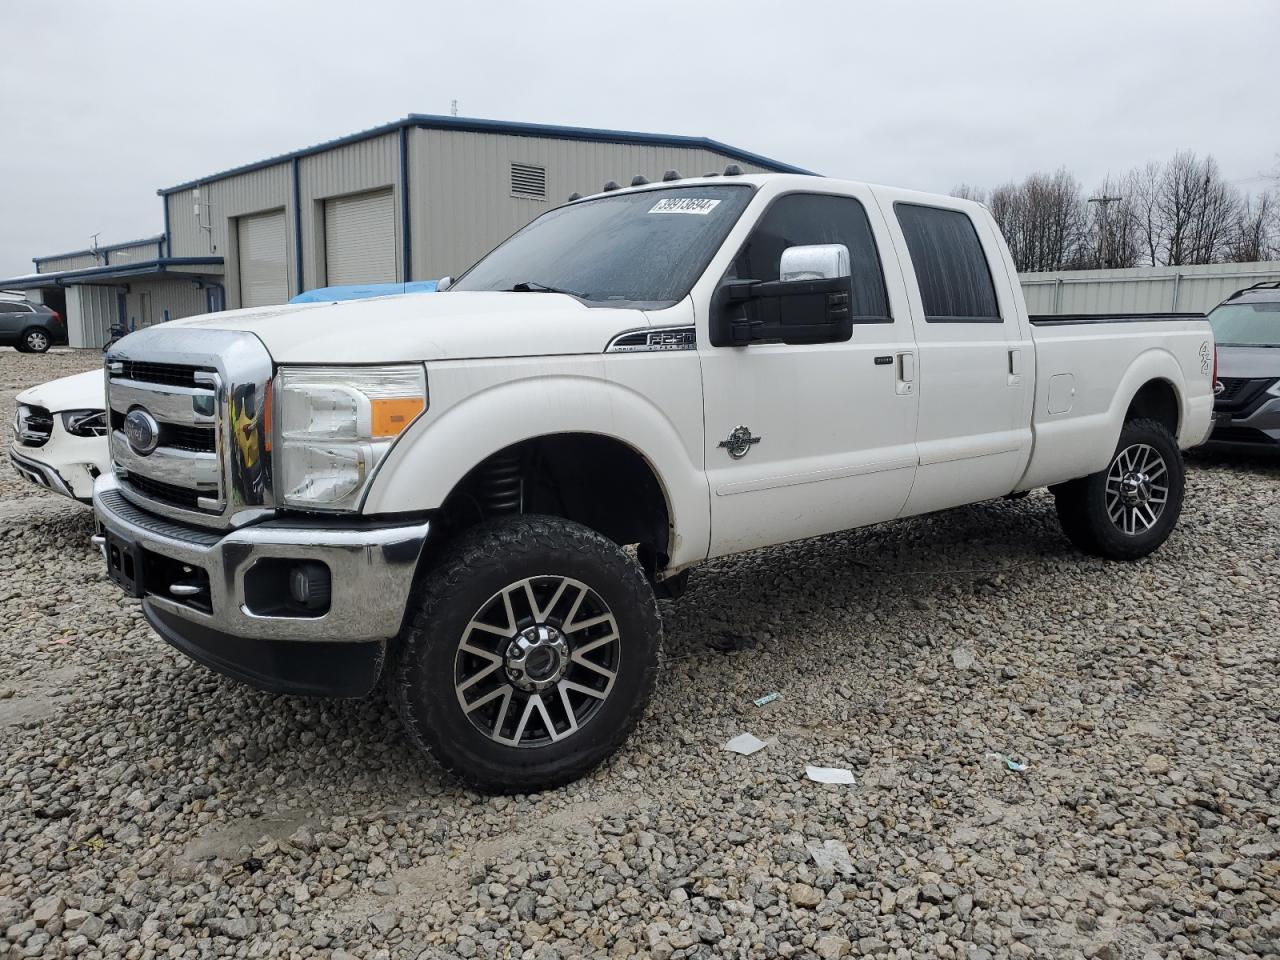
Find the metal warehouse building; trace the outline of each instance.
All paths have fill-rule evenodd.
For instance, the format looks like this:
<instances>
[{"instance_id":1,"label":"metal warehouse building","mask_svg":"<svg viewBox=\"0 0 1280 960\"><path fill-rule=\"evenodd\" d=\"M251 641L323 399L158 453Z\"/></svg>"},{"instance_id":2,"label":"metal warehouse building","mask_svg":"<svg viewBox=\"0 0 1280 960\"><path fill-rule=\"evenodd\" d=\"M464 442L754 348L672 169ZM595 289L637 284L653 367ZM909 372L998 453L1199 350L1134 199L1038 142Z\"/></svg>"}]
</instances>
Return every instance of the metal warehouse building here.
<instances>
[{"instance_id":1,"label":"metal warehouse building","mask_svg":"<svg viewBox=\"0 0 1280 960\"><path fill-rule=\"evenodd\" d=\"M807 172L706 138L410 114L401 121L159 190L165 232L150 239L35 260L36 274L0 281L0 287L22 289L65 311L72 346L101 346L115 320L137 327L217 309L282 303L303 290L338 284L411 281L457 274L524 224L575 192L594 193L610 178L625 183L637 174L658 180L668 169L695 176L735 163L745 172Z\"/></svg>"}]
</instances>

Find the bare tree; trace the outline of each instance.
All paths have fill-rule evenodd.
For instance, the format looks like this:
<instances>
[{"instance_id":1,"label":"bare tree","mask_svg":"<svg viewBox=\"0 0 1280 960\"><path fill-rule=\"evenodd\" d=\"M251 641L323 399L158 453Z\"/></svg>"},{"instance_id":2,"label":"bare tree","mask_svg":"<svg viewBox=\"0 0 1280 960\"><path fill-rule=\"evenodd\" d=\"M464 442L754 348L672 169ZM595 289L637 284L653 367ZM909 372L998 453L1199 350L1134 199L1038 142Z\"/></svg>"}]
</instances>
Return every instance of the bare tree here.
<instances>
[{"instance_id":1,"label":"bare tree","mask_svg":"<svg viewBox=\"0 0 1280 960\"><path fill-rule=\"evenodd\" d=\"M971 200L980 203L986 204L988 199L986 189L961 182L950 191L952 196L962 199Z\"/></svg>"},{"instance_id":2,"label":"bare tree","mask_svg":"<svg viewBox=\"0 0 1280 960\"><path fill-rule=\"evenodd\" d=\"M1061 169L1053 174L1034 173L1020 183L1007 183L992 189L988 205L1008 244L1018 271L1048 271L1061 269L1076 260L1083 233L1083 212L1079 184L1068 171Z\"/></svg>"},{"instance_id":3,"label":"bare tree","mask_svg":"<svg viewBox=\"0 0 1280 960\"><path fill-rule=\"evenodd\" d=\"M1280 216L1275 194L1265 192L1254 198L1247 198L1241 203L1238 216L1226 246L1227 258L1234 262L1253 262L1267 260L1280 255Z\"/></svg>"},{"instance_id":4,"label":"bare tree","mask_svg":"<svg viewBox=\"0 0 1280 960\"><path fill-rule=\"evenodd\" d=\"M1159 245L1162 262L1169 265L1205 264L1223 259L1241 199L1238 190L1222 180L1215 160L1210 155L1202 161L1189 151L1181 151L1163 167L1154 201L1161 233Z\"/></svg>"}]
</instances>

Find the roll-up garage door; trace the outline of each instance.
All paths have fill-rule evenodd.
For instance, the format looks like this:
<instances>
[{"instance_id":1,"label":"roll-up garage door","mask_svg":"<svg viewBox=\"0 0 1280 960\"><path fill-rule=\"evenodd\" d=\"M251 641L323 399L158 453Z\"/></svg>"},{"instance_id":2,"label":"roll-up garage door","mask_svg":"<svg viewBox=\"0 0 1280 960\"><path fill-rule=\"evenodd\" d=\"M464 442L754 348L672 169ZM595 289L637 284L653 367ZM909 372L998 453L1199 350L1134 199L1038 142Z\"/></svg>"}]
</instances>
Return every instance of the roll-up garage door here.
<instances>
[{"instance_id":1,"label":"roll-up garage door","mask_svg":"<svg viewBox=\"0 0 1280 960\"><path fill-rule=\"evenodd\" d=\"M286 303L289 298L287 273L285 215L283 210L241 217L238 221L238 237L241 305L247 307Z\"/></svg>"},{"instance_id":2,"label":"roll-up garage door","mask_svg":"<svg viewBox=\"0 0 1280 960\"><path fill-rule=\"evenodd\" d=\"M387 190L325 200L324 207L327 285L337 285L396 281L395 235L395 216L392 190Z\"/></svg>"}]
</instances>

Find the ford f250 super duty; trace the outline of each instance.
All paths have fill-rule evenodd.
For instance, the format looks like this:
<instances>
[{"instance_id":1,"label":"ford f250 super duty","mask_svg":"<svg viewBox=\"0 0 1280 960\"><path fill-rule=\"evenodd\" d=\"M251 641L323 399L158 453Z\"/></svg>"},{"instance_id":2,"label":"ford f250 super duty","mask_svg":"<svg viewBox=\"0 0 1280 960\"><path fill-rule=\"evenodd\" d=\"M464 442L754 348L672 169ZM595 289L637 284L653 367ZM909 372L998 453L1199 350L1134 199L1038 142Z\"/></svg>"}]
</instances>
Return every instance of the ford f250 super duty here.
<instances>
[{"instance_id":1,"label":"ford f250 super duty","mask_svg":"<svg viewBox=\"0 0 1280 960\"><path fill-rule=\"evenodd\" d=\"M1010 256L988 211L966 200L806 176L737 175L681 180L673 173L662 182L606 191L555 207L512 236L438 295L240 310L168 323L124 337L105 358L113 474L97 481L94 504L108 569L166 641L211 668L271 691L362 697L385 675L411 739L467 781L488 790L529 791L575 779L616 749L639 719L654 684L662 627L654 595L677 595L691 566L711 557L1050 487L1067 537L1087 553L1120 560L1147 556L1171 534L1185 493L1181 449L1204 441L1213 412L1214 338L1203 317L1028 317Z\"/></svg>"}]
</instances>

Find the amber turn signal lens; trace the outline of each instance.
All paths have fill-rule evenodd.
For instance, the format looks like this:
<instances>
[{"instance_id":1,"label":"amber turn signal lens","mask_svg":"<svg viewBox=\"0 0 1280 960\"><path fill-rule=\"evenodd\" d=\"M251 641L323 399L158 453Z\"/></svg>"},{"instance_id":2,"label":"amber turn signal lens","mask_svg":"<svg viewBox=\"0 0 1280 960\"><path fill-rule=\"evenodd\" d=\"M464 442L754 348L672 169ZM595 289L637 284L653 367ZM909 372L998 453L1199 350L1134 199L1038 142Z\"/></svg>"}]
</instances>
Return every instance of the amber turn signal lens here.
<instances>
[{"instance_id":1,"label":"amber turn signal lens","mask_svg":"<svg viewBox=\"0 0 1280 960\"><path fill-rule=\"evenodd\" d=\"M371 420L372 436L379 438L397 437L405 428L425 407L424 399L419 397L407 398L377 398L371 400Z\"/></svg>"}]
</instances>

